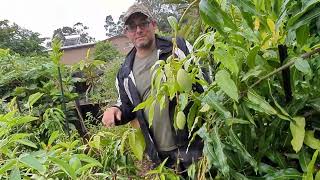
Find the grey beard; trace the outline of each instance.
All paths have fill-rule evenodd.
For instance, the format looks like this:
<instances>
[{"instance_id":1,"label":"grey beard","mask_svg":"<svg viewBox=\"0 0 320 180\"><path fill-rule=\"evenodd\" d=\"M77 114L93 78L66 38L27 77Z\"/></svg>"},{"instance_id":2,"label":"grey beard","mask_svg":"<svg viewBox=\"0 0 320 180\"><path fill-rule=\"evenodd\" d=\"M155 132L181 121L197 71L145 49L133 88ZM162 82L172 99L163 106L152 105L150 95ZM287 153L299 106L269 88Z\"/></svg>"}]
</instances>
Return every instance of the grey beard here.
<instances>
[{"instance_id":1,"label":"grey beard","mask_svg":"<svg viewBox=\"0 0 320 180\"><path fill-rule=\"evenodd\" d=\"M148 42L139 44L138 43L137 48L148 49L152 46L153 40L149 40Z\"/></svg>"}]
</instances>

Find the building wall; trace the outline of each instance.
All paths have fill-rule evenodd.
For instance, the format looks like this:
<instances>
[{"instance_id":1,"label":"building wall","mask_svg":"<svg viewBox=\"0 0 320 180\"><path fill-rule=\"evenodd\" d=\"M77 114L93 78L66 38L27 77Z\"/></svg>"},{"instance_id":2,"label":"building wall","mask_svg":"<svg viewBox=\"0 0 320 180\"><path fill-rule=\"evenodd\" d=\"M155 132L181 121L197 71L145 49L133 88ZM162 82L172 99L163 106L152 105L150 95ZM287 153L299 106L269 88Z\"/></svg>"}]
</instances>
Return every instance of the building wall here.
<instances>
[{"instance_id":1,"label":"building wall","mask_svg":"<svg viewBox=\"0 0 320 180\"><path fill-rule=\"evenodd\" d=\"M86 46L74 48L67 49L63 49L64 54L63 55L61 59L61 63L66 64L74 64L80 61L80 60L84 60L86 58L87 52L90 48L90 52L91 54L94 50L94 45L90 45L92 46Z\"/></svg>"},{"instance_id":2,"label":"building wall","mask_svg":"<svg viewBox=\"0 0 320 180\"><path fill-rule=\"evenodd\" d=\"M126 36L122 35L120 36L118 36L107 39L107 40L111 42L113 46L117 48L120 52L121 54L125 55L132 49L133 45Z\"/></svg>"},{"instance_id":3,"label":"building wall","mask_svg":"<svg viewBox=\"0 0 320 180\"><path fill-rule=\"evenodd\" d=\"M64 51L61 61L64 64L73 64L85 59L87 54L88 49L90 49L90 54L92 54L94 52L95 48L95 44L93 43L94 44L80 45L72 47L65 47L61 49ZM123 35L119 35L119 36L112 37L108 39L104 40L106 41L110 41L114 47L118 49L118 50L122 55L126 55L131 49L133 46L132 44L127 37Z\"/></svg>"}]
</instances>

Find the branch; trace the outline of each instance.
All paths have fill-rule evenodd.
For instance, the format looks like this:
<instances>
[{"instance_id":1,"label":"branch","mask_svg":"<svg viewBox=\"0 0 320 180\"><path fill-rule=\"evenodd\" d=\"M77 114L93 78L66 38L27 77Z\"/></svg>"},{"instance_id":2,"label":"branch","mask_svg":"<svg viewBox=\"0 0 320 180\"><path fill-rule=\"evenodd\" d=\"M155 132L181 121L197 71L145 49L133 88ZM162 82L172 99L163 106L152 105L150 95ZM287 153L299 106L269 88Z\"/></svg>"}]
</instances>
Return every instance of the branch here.
<instances>
[{"instance_id":1,"label":"branch","mask_svg":"<svg viewBox=\"0 0 320 180\"><path fill-rule=\"evenodd\" d=\"M270 73L264 76L257 81L249 87L250 89L256 86L257 85L262 81L279 72L285 69L290 67L291 66L295 63L295 61L291 59L289 62L282 66L276 69ZM320 48L317 48L307 53L301 55L300 57L304 59L310 58L313 55L317 53L320 53Z\"/></svg>"},{"instance_id":2,"label":"branch","mask_svg":"<svg viewBox=\"0 0 320 180\"><path fill-rule=\"evenodd\" d=\"M189 10L192 6L199 2L199 0L194 0L187 8L184 12L180 19L178 24L181 24L184 17Z\"/></svg>"}]
</instances>

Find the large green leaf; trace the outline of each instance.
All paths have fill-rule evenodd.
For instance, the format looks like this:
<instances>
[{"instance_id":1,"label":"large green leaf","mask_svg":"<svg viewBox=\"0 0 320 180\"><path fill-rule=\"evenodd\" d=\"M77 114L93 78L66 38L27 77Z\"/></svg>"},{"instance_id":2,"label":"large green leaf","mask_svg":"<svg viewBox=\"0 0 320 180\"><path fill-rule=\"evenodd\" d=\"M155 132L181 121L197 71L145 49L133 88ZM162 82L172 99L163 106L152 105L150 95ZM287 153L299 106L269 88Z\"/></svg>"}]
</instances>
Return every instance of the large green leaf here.
<instances>
[{"instance_id":1,"label":"large green leaf","mask_svg":"<svg viewBox=\"0 0 320 180\"><path fill-rule=\"evenodd\" d=\"M33 156L29 154L25 155L24 155L19 158L19 161L28 166L29 167L30 167L36 170L41 174L44 174L46 170L45 166L43 166L41 162Z\"/></svg>"},{"instance_id":2,"label":"large green leaf","mask_svg":"<svg viewBox=\"0 0 320 180\"><path fill-rule=\"evenodd\" d=\"M308 165L307 170L306 176L302 179L306 180L313 180L313 177L314 167L319 151L320 150L316 150L314 153L312 158Z\"/></svg>"},{"instance_id":3,"label":"large green leaf","mask_svg":"<svg viewBox=\"0 0 320 180\"><path fill-rule=\"evenodd\" d=\"M21 180L21 176L20 171L18 167L15 167L11 172L9 180Z\"/></svg>"},{"instance_id":4,"label":"large green leaf","mask_svg":"<svg viewBox=\"0 0 320 180\"><path fill-rule=\"evenodd\" d=\"M24 116L22 117L18 117L11 120L8 124L11 128L12 127L27 123L33 121L37 120L38 118L36 117L28 116Z\"/></svg>"},{"instance_id":5,"label":"large green leaf","mask_svg":"<svg viewBox=\"0 0 320 180\"><path fill-rule=\"evenodd\" d=\"M263 109L263 112L270 115L274 115L277 114L277 111L262 97L252 90L249 90L247 94L249 101L255 105L261 108L262 111Z\"/></svg>"},{"instance_id":6,"label":"large green leaf","mask_svg":"<svg viewBox=\"0 0 320 180\"><path fill-rule=\"evenodd\" d=\"M37 148L37 145L31 141L27 139L20 139L15 142L17 142L24 145L35 148Z\"/></svg>"},{"instance_id":7,"label":"large green leaf","mask_svg":"<svg viewBox=\"0 0 320 180\"><path fill-rule=\"evenodd\" d=\"M50 160L54 163L63 171L70 177L73 179L77 179L75 171L68 163L61 159L60 159L53 157L49 157Z\"/></svg>"},{"instance_id":8,"label":"large green leaf","mask_svg":"<svg viewBox=\"0 0 320 180\"><path fill-rule=\"evenodd\" d=\"M293 16L288 20L288 29L293 30L297 29L302 26L311 22L311 20L312 20L320 16L320 2L317 0L311 0L309 5L304 7L300 12Z\"/></svg>"},{"instance_id":9,"label":"large green leaf","mask_svg":"<svg viewBox=\"0 0 320 180\"><path fill-rule=\"evenodd\" d=\"M256 10L255 6L252 2L251 0L232 0L232 1L241 11L242 12L247 12L252 14L253 15L260 15L260 13Z\"/></svg>"},{"instance_id":10,"label":"large green leaf","mask_svg":"<svg viewBox=\"0 0 320 180\"><path fill-rule=\"evenodd\" d=\"M237 87L233 80L230 77L230 73L225 70L221 70L216 73L215 78L218 85L221 89L222 90L230 97L237 102L239 98L238 91Z\"/></svg>"},{"instance_id":11,"label":"large green leaf","mask_svg":"<svg viewBox=\"0 0 320 180\"><path fill-rule=\"evenodd\" d=\"M198 135L204 140L204 144L203 153L208 159L208 168L210 169L213 164L215 167L219 167L218 160L218 158L215 152L212 144L212 140L205 126L202 126L197 132Z\"/></svg>"},{"instance_id":12,"label":"large green leaf","mask_svg":"<svg viewBox=\"0 0 320 180\"><path fill-rule=\"evenodd\" d=\"M217 162L219 166L218 167L218 168L222 173L224 176L229 177L230 173L230 168L227 162L227 157L225 153L224 154L224 149L225 145L222 142L220 138L220 134L217 126L215 126L210 134L210 138L212 139L212 143L214 151L215 155L216 154L218 162Z\"/></svg>"},{"instance_id":13,"label":"large green leaf","mask_svg":"<svg viewBox=\"0 0 320 180\"><path fill-rule=\"evenodd\" d=\"M290 123L290 127L291 133L293 138L291 142L293 149L297 152L299 152L303 144L304 139L305 135L305 118L303 117L294 117L293 120L295 121L291 122Z\"/></svg>"},{"instance_id":14,"label":"large green leaf","mask_svg":"<svg viewBox=\"0 0 320 180\"><path fill-rule=\"evenodd\" d=\"M167 19L172 29L175 33L178 31L178 23L177 19L173 16L169 16Z\"/></svg>"},{"instance_id":15,"label":"large green leaf","mask_svg":"<svg viewBox=\"0 0 320 180\"><path fill-rule=\"evenodd\" d=\"M208 104L208 105L214 109L219 113L225 118L229 118L231 117L231 113L220 103L217 97L217 96L213 90L212 90L208 92L206 96L202 99L203 102Z\"/></svg>"},{"instance_id":16,"label":"large green leaf","mask_svg":"<svg viewBox=\"0 0 320 180\"><path fill-rule=\"evenodd\" d=\"M260 48L259 46L256 46L252 48L252 50L251 48L247 57L247 65L252 69L256 67L256 61L255 63L256 57Z\"/></svg>"},{"instance_id":17,"label":"large green leaf","mask_svg":"<svg viewBox=\"0 0 320 180\"><path fill-rule=\"evenodd\" d=\"M50 136L50 137L47 144L49 145L47 146L51 146L54 141L59 137L59 131L54 131Z\"/></svg>"},{"instance_id":18,"label":"large green leaf","mask_svg":"<svg viewBox=\"0 0 320 180\"><path fill-rule=\"evenodd\" d=\"M94 164L96 166L103 167L101 163L95 159L85 154L79 154L75 155L77 158L84 162L86 162L90 164Z\"/></svg>"},{"instance_id":19,"label":"large green leaf","mask_svg":"<svg viewBox=\"0 0 320 180\"><path fill-rule=\"evenodd\" d=\"M296 38L297 42L301 47L307 42L309 34L310 31L309 26L307 23L306 25L304 25L300 27L296 30Z\"/></svg>"},{"instance_id":20,"label":"large green leaf","mask_svg":"<svg viewBox=\"0 0 320 180\"><path fill-rule=\"evenodd\" d=\"M239 68L237 63L236 58L232 52L233 50L229 47L221 43L217 43L216 46L216 48L214 52L215 61L221 62L221 63L235 75L238 75L239 71Z\"/></svg>"},{"instance_id":21,"label":"large green leaf","mask_svg":"<svg viewBox=\"0 0 320 180\"><path fill-rule=\"evenodd\" d=\"M129 144L132 151L136 157L137 159L142 160L144 151L145 149L145 142L144 137L142 133L141 129L135 129L137 130L129 134Z\"/></svg>"},{"instance_id":22,"label":"large green leaf","mask_svg":"<svg viewBox=\"0 0 320 180\"><path fill-rule=\"evenodd\" d=\"M13 168L17 161L15 160L17 159L9 159L11 160L7 160L9 161L5 163L6 164L1 165L0 170L0 175L1 175L7 171Z\"/></svg>"},{"instance_id":23,"label":"large green leaf","mask_svg":"<svg viewBox=\"0 0 320 180\"><path fill-rule=\"evenodd\" d=\"M313 149L319 150L320 148L320 140L314 137L314 131L309 131L311 130L305 132L304 143L308 146Z\"/></svg>"},{"instance_id":24,"label":"large green leaf","mask_svg":"<svg viewBox=\"0 0 320 180\"><path fill-rule=\"evenodd\" d=\"M298 58L295 62L295 64L294 64L297 69L302 72L308 75L311 75L312 72L309 64L308 61L305 60L301 58Z\"/></svg>"},{"instance_id":25,"label":"large green leaf","mask_svg":"<svg viewBox=\"0 0 320 180\"><path fill-rule=\"evenodd\" d=\"M303 172L307 172L307 167L309 163L311 160L311 158L309 154L305 148L303 148L299 153L299 159L300 167L302 168Z\"/></svg>"},{"instance_id":26,"label":"large green leaf","mask_svg":"<svg viewBox=\"0 0 320 180\"><path fill-rule=\"evenodd\" d=\"M44 94L44 93L37 92L37 93L30 95L27 103L27 108L31 108L36 101L41 98Z\"/></svg>"},{"instance_id":27,"label":"large green leaf","mask_svg":"<svg viewBox=\"0 0 320 180\"><path fill-rule=\"evenodd\" d=\"M224 34L225 29L224 31L223 27L228 27L228 28L236 30L238 28L237 27L232 20L228 14L222 10L216 0L201 0L199 6L201 18L205 21L204 22L216 28L220 33Z\"/></svg>"}]
</instances>

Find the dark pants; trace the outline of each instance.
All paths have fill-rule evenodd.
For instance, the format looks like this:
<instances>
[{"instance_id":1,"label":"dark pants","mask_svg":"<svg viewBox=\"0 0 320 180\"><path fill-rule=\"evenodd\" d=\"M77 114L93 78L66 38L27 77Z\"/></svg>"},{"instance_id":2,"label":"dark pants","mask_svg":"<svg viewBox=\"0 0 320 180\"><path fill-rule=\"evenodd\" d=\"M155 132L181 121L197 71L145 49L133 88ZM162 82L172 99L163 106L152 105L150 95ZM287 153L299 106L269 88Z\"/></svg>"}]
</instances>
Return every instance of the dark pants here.
<instances>
[{"instance_id":1,"label":"dark pants","mask_svg":"<svg viewBox=\"0 0 320 180\"><path fill-rule=\"evenodd\" d=\"M159 152L159 156L163 162L167 157L168 159L165 165L167 167L178 170L178 172L185 172L185 171L193 162L197 162L202 155L203 145L204 144L200 141L194 141L196 142L192 143L188 149L188 153L187 150L188 144L171 151L163 151Z\"/></svg>"}]
</instances>

